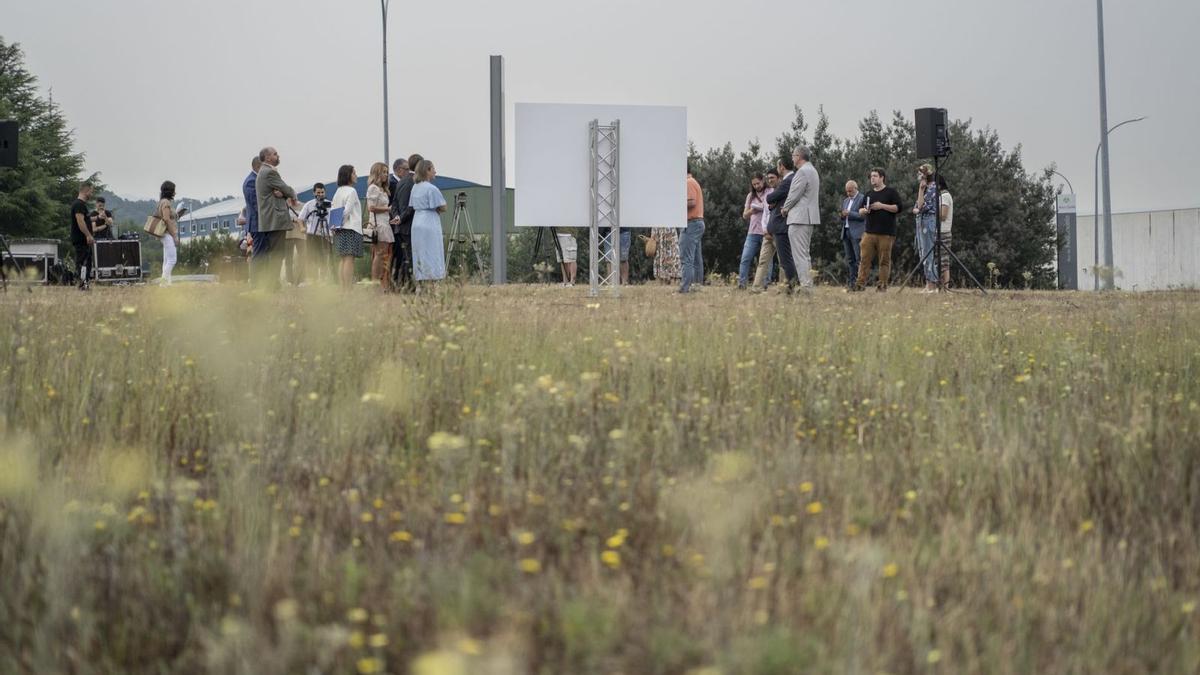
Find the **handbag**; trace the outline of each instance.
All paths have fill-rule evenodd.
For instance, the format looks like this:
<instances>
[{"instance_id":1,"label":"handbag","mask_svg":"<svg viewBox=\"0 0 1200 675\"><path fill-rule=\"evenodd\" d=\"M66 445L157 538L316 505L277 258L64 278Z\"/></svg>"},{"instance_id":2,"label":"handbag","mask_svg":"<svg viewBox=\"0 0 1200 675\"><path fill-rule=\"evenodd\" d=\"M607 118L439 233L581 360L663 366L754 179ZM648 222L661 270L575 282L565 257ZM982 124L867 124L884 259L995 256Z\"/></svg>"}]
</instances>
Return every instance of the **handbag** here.
<instances>
[{"instance_id":1,"label":"handbag","mask_svg":"<svg viewBox=\"0 0 1200 675\"><path fill-rule=\"evenodd\" d=\"M167 230L166 222L159 216L160 209L156 209L156 212L147 217L143 228L145 232L157 238L161 238L166 234Z\"/></svg>"},{"instance_id":2,"label":"handbag","mask_svg":"<svg viewBox=\"0 0 1200 675\"><path fill-rule=\"evenodd\" d=\"M657 241L653 236L639 235L644 241L644 253L647 258L651 258L655 257L657 250Z\"/></svg>"}]
</instances>

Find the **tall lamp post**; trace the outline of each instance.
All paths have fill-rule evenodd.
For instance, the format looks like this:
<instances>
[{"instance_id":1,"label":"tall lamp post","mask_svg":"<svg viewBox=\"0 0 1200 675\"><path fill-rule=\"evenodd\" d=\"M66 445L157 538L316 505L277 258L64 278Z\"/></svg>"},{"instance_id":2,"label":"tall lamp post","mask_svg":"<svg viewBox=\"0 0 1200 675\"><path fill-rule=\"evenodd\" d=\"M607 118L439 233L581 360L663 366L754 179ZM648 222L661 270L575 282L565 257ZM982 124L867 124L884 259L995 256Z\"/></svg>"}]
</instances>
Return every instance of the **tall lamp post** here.
<instances>
[{"instance_id":1,"label":"tall lamp post","mask_svg":"<svg viewBox=\"0 0 1200 675\"><path fill-rule=\"evenodd\" d=\"M1147 117L1142 117L1126 120L1110 128L1104 133L1095 153L1094 172L1094 264L1093 268L1094 290L1099 290L1099 275L1098 271L1100 258L1100 235L1099 224L1100 220L1099 203L1099 162L1102 148L1107 148L1107 139L1109 134L1124 125L1143 121ZM1112 272L1113 260L1110 204L1108 200L1107 187L1107 163L1106 163L1105 186L1105 193L1106 226L1105 235L1106 243L1105 247L1106 265L1110 269L1105 285L1107 289L1112 289Z\"/></svg>"},{"instance_id":2,"label":"tall lamp post","mask_svg":"<svg viewBox=\"0 0 1200 675\"><path fill-rule=\"evenodd\" d=\"M1105 283L1105 289L1112 289L1112 280L1111 269L1113 265L1112 254L1111 225L1111 209L1109 167L1108 131L1106 83L1106 64L1104 44L1103 0L1096 0L1097 8L1098 43L1098 57L1099 91L1101 143L1103 158L1103 199L1105 214L1105 262L1111 273Z\"/></svg>"},{"instance_id":3,"label":"tall lamp post","mask_svg":"<svg viewBox=\"0 0 1200 675\"><path fill-rule=\"evenodd\" d=\"M387 34L388 24L387 17L390 0L380 0L382 16L382 55L383 77L383 127L384 149L383 162L390 164L389 132L388 91L388 63Z\"/></svg>"},{"instance_id":4,"label":"tall lamp post","mask_svg":"<svg viewBox=\"0 0 1200 675\"><path fill-rule=\"evenodd\" d=\"M1066 176L1060 172L1052 169L1050 172L1062 178L1066 183L1071 194L1075 194L1072 184Z\"/></svg>"}]
</instances>

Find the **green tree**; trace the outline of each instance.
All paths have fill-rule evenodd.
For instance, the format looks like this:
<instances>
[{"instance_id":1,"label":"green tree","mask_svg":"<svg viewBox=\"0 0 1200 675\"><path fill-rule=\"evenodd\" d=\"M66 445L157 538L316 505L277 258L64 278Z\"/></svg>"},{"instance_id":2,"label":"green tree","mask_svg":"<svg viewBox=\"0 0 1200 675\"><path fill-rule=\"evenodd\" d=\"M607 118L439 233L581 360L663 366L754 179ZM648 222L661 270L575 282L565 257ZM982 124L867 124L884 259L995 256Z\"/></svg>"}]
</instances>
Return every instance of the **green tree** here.
<instances>
[{"instance_id":1,"label":"green tree","mask_svg":"<svg viewBox=\"0 0 1200 675\"><path fill-rule=\"evenodd\" d=\"M0 119L14 119L20 126L18 168L0 169L0 231L14 236L47 237L65 240L68 236L68 212L77 190L84 164L84 153L75 152L73 135L59 107L37 95L37 78L26 69L20 44L6 42L0 37Z\"/></svg>"}]
</instances>

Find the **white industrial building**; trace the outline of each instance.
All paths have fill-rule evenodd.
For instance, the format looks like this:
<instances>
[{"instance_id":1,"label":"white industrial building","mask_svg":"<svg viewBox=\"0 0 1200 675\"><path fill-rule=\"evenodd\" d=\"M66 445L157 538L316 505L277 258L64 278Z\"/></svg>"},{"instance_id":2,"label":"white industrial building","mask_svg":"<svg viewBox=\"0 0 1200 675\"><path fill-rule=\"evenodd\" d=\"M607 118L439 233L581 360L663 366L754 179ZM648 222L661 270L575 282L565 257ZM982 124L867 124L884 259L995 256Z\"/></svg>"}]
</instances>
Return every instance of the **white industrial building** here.
<instances>
[{"instance_id":1,"label":"white industrial building","mask_svg":"<svg viewBox=\"0 0 1200 675\"><path fill-rule=\"evenodd\" d=\"M1121 290L1144 291L1200 288L1200 208L1123 213L1112 215L1114 286ZM1103 217L1100 223L1099 271L1095 267L1096 255L1095 216L1078 216L1075 257L1078 290L1094 290L1098 271L1103 288Z\"/></svg>"}]
</instances>

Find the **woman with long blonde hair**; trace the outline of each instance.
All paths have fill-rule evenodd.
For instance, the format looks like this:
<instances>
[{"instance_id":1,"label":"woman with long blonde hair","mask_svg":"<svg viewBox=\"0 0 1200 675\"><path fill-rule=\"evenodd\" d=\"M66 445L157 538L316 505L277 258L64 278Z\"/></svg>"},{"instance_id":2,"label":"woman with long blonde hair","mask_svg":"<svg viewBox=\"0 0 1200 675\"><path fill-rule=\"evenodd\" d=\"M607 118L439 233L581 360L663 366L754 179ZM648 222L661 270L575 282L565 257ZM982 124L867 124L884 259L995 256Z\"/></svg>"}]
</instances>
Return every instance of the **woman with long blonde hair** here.
<instances>
[{"instance_id":1,"label":"woman with long blonde hair","mask_svg":"<svg viewBox=\"0 0 1200 675\"><path fill-rule=\"evenodd\" d=\"M391 291L391 263L394 238L390 223L389 172L387 165L382 162L375 162L370 169L366 199L368 214L374 233L371 279L379 281L384 292Z\"/></svg>"}]
</instances>

